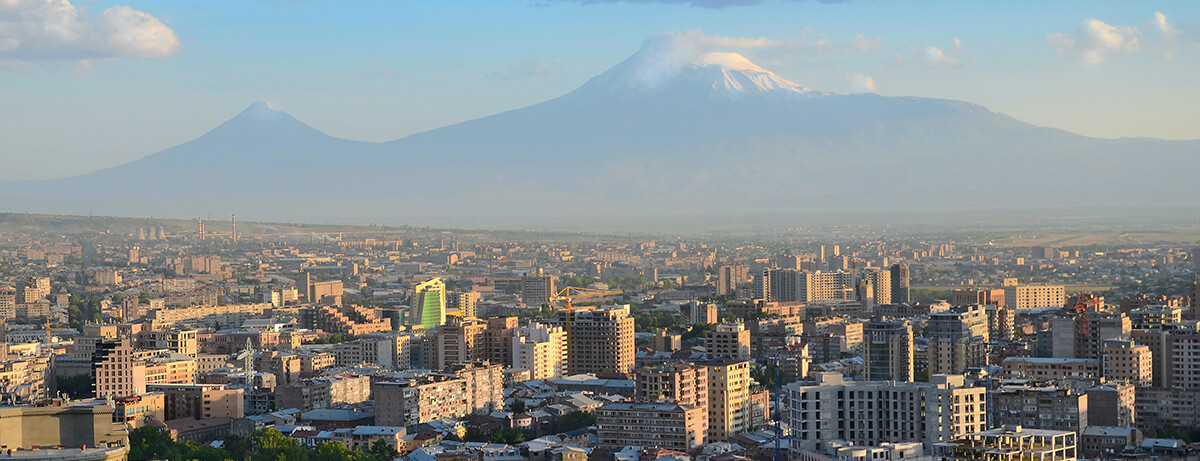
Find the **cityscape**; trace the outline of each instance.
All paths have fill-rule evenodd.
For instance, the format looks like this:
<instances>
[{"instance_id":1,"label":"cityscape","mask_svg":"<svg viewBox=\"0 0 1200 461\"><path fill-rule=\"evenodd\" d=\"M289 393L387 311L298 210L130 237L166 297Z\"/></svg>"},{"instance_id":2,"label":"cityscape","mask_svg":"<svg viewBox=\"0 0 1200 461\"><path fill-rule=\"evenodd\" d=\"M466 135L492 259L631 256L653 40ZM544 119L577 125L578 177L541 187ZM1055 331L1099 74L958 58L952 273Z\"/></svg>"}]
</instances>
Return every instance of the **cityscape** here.
<instances>
[{"instance_id":1,"label":"cityscape","mask_svg":"<svg viewBox=\"0 0 1200 461\"><path fill-rule=\"evenodd\" d=\"M0 459L48 461L653 461L1200 461L1200 142L1199 121L1200 5L1164 1L1019 4L750 0L625 0L525 2L136 1L10 0L0 6L0 259Z\"/></svg>"}]
</instances>

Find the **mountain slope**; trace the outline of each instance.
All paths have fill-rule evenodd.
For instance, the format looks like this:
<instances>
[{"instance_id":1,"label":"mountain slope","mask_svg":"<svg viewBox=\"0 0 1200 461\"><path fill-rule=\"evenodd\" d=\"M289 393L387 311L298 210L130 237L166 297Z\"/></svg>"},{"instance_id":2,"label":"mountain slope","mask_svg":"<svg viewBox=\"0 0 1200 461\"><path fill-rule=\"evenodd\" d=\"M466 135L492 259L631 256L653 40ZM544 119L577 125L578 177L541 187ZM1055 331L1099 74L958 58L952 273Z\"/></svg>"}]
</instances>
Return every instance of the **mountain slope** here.
<instances>
[{"instance_id":1,"label":"mountain slope","mask_svg":"<svg viewBox=\"0 0 1200 461\"><path fill-rule=\"evenodd\" d=\"M1189 177L1200 168L1200 142L1145 139L1102 140L1034 126L970 103L925 98L830 94L805 89L733 53L705 53L683 58L642 51L570 93L546 102L376 145L325 136L266 103L258 103L200 138L121 166L73 178L1 184L0 195L14 212L95 213L184 217L234 213L259 219L314 221L404 222L465 215L479 223L506 216L552 217L571 209L594 216L647 216L667 211L681 213L787 212L801 210L849 210L1097 205L1192 204L1200 185Z\"/></svg>"}]
</instances>

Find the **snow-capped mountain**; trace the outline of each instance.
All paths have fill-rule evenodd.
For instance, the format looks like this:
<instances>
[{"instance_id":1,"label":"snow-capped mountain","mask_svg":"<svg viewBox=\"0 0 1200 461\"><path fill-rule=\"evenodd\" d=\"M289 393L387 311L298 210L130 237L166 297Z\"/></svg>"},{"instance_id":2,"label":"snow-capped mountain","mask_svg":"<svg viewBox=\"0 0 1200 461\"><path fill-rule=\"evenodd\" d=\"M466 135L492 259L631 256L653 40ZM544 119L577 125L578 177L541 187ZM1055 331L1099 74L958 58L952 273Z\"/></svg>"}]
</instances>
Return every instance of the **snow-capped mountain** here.
<instances>
[{"instance_id":1,"label":"snow-capped mountain","mask_svg":"<svg viewBox=\"0 0 1200 461\"><path fill-rule=\"evenodd\" d=\"M736 99L744 97L768 95L779 96L784 93L807 94L808 90L755 64L740 54L724 52L709 52L700 54L690 59L662 56L649 53L644 50L588 82L572 94L576 97L615 98L645 97L650 95L676 93L683 95L721 99Z\"/></svg>"},{"instance_id":2,"label":"snow-capped mountain","mask_svg":"<svg viewBox=\"0 0 1200 461\"><path fill-rule=\"evenodd\" d=\"M647 48L560 98L380 144L329 137L266 103L257 103L200 138L129 163L81 176L50 181L20 181L0 185L6 211L177 217L236 214L260 220L420 223L451 216L482 225L506 216L555 217L569 209L598 219L676 213L722 214L756 212L1102 205L1193 205L1200 186L1192 177L1200 168L1200 142L1147 139L1104 140L1031 125L967 102L870 94L839 95L805 89L734 53L663 53Z\"/></svg>"}]
</instances>

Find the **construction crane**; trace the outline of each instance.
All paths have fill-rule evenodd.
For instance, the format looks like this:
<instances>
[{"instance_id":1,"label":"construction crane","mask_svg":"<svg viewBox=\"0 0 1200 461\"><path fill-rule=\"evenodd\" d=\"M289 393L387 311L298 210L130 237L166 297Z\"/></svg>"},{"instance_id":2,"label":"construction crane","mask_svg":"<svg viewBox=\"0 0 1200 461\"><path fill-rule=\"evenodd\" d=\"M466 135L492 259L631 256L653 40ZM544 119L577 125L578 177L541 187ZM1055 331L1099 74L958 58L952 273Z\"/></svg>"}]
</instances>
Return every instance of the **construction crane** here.
<instances>
[{"instance_id":1,"label":"construction crane","mask_svg":"<svg viewBox=\"0 0 1200 461\"><path fill-rule=\"evenodd\" d=\"M605 290L567 286L553 296L549 298L548 302L564 301L564 331L570 341L573 304L574 299L595 298L624 294L621 290Z\"/></svg>"}]
</instances>

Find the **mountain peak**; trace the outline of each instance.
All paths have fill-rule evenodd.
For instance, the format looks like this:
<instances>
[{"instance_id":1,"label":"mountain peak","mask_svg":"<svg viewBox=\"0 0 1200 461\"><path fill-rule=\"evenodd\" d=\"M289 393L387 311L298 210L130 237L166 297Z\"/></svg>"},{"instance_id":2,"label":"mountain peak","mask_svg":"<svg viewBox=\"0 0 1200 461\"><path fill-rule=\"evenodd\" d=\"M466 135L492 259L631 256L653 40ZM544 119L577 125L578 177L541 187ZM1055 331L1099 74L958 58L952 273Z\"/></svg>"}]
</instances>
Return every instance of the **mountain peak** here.
<instances>
[{"instance_id":1,"label":"mountain peak","mask_svg":"<svg viewBox=\"0 0 1200 461\"><path fill-rule=\"evenodd\" d=\"M269 102L259 101L251 104L244 110L206 134L205 138L225 141L246 140L269 140L276 142L298 136L310 137L324 135L288 114Z\"/></svg>"},{"instance_id":2,"label":"mountain peak","mask_svg":"<svg viewBox=\"0 0 1200 461\"><path fill-rule=\"evenodd\" d=\"M700 53L684 50L647 47L590 81L577 91L580 95L600 98L623 97L638 97L650 94L670 93L712 99L739 99L747 96L786 95L808 95L812 92L756 64L741 54L732 52L706 52Z\"/></svg>"}]
</instances>

